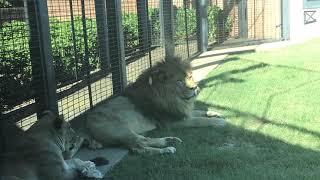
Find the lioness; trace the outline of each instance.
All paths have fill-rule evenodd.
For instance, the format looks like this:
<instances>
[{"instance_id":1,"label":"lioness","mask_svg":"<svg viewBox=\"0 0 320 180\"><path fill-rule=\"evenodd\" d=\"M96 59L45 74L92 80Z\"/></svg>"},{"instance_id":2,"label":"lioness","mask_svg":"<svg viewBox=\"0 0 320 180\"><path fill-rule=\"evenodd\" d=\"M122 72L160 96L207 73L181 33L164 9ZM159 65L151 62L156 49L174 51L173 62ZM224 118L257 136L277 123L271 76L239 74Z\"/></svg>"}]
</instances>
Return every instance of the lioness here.
<instances>
[{"instance_id":1,"label":"lioness","mask_svg":"<svg viewBox=\"0 0 320 180\"><path fill-rule=\"evenodd\" d=\"M210 111L193 111L195 98L199 91L199 89L192 76L192 71L190 63L181 61L179 58L175 57L166 60L145 71L142 75L139 76L135 83L129 85L121 96L116 97L105 103L98 106L88 113L86 124L90 134L97 141L106 146L112 144L120 144L126 146L128 149L138 153L158 154L169 153L175 153L176 149L171 146L175 143L183 142L177 137L171 137L153 138L145 137L141 134L159 127L203 127L214 126L221 127L225 125L225 121L221 118L217 117L217 113Z\"/></svg>"},{"instance_id":2,"label":"lioness","mask_svg":"<svg viewBox=\"0 0 320 180\"><path fill-rule=\"evenodd\" d=\"M11 130L15 130L15 141L10 143L6 153L0 156L0 178L5 179L41 180L49 179L60 180L78 179L79 173L83 176L89 177L102 178L102 174L96 169L94 163L90 161L83 161L79 159L74 159L64 160L64 158L70 158L77 152L83 140L84 139L75 134L75 133L68 123L60 118L50 111L46 111L42 118L35 123L32 127L25 132L20 129L11 127ZM17 136L18 133L20 137Z\"/></svg>"}]
</instances>

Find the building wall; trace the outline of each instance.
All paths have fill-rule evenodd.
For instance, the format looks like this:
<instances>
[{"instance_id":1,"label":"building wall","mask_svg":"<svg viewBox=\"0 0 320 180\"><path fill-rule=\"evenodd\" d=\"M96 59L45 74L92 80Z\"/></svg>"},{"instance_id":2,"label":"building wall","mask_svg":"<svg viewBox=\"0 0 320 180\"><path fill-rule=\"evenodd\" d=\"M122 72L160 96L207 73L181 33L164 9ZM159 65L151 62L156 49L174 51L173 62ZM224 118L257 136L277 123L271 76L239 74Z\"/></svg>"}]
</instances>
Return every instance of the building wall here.
<instances>
[{"instance_id":1,"label":"building wall","mask_svg":"<svg viewBox=\"0 0 320 180\"><path fill-rule=\"evenodd\" d=\"M304 7L303 0L296 0L294 1L290 1L289 4L289 24L290 28L289 37L292 40L296 40L315 37L320 37L320 8L312 9L305 9ZM316 19L316 22L308 24L304 24L304 12L309 10L316 11L313 17Z\"/></svg>"}]
</instances>

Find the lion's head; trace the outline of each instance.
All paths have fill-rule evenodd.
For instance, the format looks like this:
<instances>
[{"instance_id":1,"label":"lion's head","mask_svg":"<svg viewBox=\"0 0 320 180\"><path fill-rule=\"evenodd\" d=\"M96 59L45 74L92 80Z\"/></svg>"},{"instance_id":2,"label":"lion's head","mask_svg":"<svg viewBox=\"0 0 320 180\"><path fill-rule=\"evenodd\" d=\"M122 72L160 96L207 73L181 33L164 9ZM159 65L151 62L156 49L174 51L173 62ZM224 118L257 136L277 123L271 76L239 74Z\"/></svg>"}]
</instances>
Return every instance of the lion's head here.
<instances>
[{"instance_id":1,"label":"lion's head","mask_svg":"<svg viewBox=\"0 0 320 180\"><path fill-rule=\"evenodd\" d=\"M61 151L65 159L68 159L72 157L78 149L79 144L81 144L83 140L83 138L77 135L78 134L74 131L69 122L65 121L63 117L56 114L50 111L43 111L42 116L27 132L31 133L32 135L37 134L36 137L43 138L40 140L49 140L49 139L57 145Z\"/></svg>"},{"instance_id":2,"label":"lion's head","mask_svg":"<svg viewBox=\"0 0 320 180\"><path fill-rule=\"evenodd\" d=\"M193 79L191 66L189 62L180 60L182 59L176 57L167 59L163 62L159 63L146 71L141 75L139 77L136 82L131 85L126 89L125 93L136 105L140 106L142 111L157 117L157 119L161 120L166 118L171 120L176 119L180 119L189 116L193 108L195 98L199 91L197 84Z\"/></svg>"}]
</instances>

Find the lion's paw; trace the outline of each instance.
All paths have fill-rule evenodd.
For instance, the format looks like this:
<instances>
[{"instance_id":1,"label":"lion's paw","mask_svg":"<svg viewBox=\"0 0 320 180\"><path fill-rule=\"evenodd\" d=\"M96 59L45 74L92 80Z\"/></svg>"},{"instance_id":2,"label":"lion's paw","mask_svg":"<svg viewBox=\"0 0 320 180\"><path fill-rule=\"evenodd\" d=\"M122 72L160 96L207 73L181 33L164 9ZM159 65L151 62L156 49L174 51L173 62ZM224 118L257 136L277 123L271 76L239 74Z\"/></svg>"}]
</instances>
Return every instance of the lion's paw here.
<instances>
[{"instance_id":1,"label":"lion's paw","mask_svg":"<svg viewBox=\"0 0 320 180\"><path fill-rule=\"evenodd\" d=\"M83 176L91 178L96 178L100 179L104 177L103 176L101 172L100 171L96 169L96 167L94 163L90 161L83 161L83 163L81 165L80 171Z\"/></svg>"},{"instance_id":2,"label":"lion's paw","mask_svg":"<svg viewBox=\"0 0 320 180\"><path fill-rule=\"evenodd\" d=\"M176 148L174 147L167 147L162 149L162 154L174 154L176 152Z\"/></svg>"},{"instance_id":3,"label":"lion's paw","mask_svg":"<svg viewBox=\"0 0 320 180\"><path fill-rule=\"evenodd\" d=\"M206 116L209 117L215 117L220 118L223 116L221 114L217 112L212 110L208 110L206 113Z\"/></svg>"},{"instance_id":4,"label":"lion's paw","mask_svg":"<svg viewBox=\"0 0 320 180\"><path fill-rule=\"evenodd\" d=\"M166 142L166 146L167 145L171 146L178 143L182 143L183 142L180 138L176 137L164 137Z\"/></svg>"}]
</instances>

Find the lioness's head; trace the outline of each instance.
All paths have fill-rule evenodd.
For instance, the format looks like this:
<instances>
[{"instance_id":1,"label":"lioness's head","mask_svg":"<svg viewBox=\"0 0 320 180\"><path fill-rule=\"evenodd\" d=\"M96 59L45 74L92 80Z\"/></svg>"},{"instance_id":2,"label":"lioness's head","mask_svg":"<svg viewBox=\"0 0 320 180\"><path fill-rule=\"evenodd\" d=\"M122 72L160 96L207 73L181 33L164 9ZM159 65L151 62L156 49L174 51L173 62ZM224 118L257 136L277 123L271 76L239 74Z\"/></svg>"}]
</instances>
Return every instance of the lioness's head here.
<instances>
[{"instance_id":1,"label":"lioness's head","mask_svg":"<svg viewBox=\"0 0 320 180\"><path fill-rule=\"evenodd\" d=\"M170 90L181 99L187 101L192 100L199 92L199 88L193 78L192 73L192 69L190 63L187 61L182 61L180 58L175 57L166 59L166 61L159 64L149 71L150 75L149 76L148 82L150 86L154 86L158 88L164 87Z\"/></svg>"},{"instance_id":2,"label":"lioness's head","mask_svg":"<svg viewBox=\"0 0 320 180\"><path fill-rule=\"evenodd\" d=\"M82 143L83 139L79 136L77 134L72 128L69 122L65 121L63 117L56 114L50 111L45 111L42 113L42 117L29 129L31 130L38 133L42 131L43 132L51 132L48 137L42 137L45 138L51 138L52 141L59 147L65 158L65 159L72 158L69 156L72 156L78 148L77 145Z\"/></svg>"}]
</instances>

